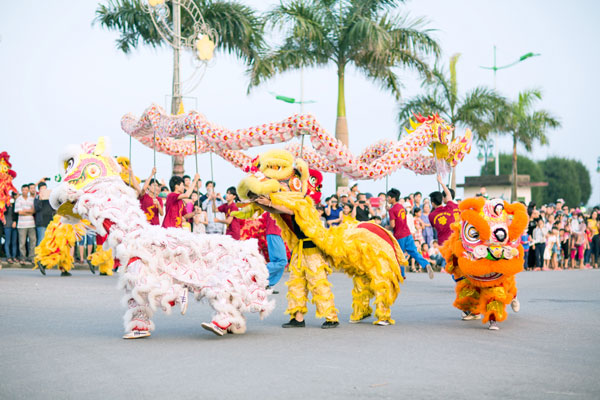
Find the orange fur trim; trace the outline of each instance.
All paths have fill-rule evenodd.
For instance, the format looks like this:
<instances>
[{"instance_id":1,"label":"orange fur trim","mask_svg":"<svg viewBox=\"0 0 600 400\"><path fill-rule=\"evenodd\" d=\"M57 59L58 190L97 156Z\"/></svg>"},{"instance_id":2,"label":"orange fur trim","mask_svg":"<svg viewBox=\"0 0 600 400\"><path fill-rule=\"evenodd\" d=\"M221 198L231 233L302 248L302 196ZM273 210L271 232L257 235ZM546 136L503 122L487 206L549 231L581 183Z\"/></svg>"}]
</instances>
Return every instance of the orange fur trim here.
<instances>
[{"instance_id":1,"label":"orange fur trim","mask_svg":"<svg viewBox=\"0 0 600 400\"><path fill-rule=\"evenodd\" d=\"M458 206L461 211L469 209L474 210L478 212L481 211L485 203L485 199L482 197L477 197L473 198L468 198L460 202Z\"/></svg>"},{"instance_id":2,"label":"orange fur trim","mask_svg":"<svg viewBox=\"0 0 600 400\"><path fill-rule=\"evenodd\" d=\"M517 239L521 236L528 224L529 218L526 209L524 205L518 202L510 204L504 201L504 206L505 210L509 215L513 215L513 218L509 226L509 240L513 241Z\"/></svg>"}]
</instances>

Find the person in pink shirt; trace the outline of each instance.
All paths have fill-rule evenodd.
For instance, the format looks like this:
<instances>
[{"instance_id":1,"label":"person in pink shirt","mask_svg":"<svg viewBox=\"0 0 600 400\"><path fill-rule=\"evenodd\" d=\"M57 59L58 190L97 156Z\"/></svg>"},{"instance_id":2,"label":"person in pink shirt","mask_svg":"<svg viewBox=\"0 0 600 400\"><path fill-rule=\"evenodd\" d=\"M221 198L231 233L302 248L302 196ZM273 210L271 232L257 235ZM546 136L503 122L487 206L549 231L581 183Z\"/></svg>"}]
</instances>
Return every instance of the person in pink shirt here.
<instances>
[{"instance_id":1,"label":"person in pink shirt","mask_svg":"<svg viewBox=\"0 0 600 400\"><path fill-rule=\"evenodd\" d=\"M167 195L165 210L165 217L162 225L164 228L175 227L182 227L184 221L194 215L194 212L186 214L184 214L185 210L183 199L190 197L198 179L200 179L199 175L195 174L193 185L191 185L186 192L182 177L174 176L170 179L169 184L172 192Z\"/></svg>"},{"instance_id":2,"label":"person in pink shirt","mask_svg":"<svg viewBox=\"0 0 600 400\"><path fill-rule=\"evenodd\" d=\"M223 223L227 225L226 234L232 236L235 240L240 240L240 231L241 229L240 220L232 215L230 214L234 211L238 211L239 210L235 202L238 198L236 188L232 186L227 189L226 196L226 203L216 208L214 201L213 204L213 212L221 212L225 214L226 219L223 220L215 218L215 222L219 223Z\"/></svg>"}]
</instances>

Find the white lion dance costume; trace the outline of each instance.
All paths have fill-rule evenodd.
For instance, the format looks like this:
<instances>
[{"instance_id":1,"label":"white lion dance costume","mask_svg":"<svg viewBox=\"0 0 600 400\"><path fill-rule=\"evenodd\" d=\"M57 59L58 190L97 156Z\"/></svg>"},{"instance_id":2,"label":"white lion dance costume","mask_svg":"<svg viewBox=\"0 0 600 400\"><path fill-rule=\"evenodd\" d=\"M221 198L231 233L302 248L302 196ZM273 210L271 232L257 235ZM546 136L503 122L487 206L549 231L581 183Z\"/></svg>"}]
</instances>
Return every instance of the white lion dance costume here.
<instances>
[{"instance_id":1,"label":"white lion dance costume","mask_svg":"<svg viewBox=\"0 0 600 400\"><path fill-rule=\"evenodd\" d=\"M166 229L148 224L134 191L125 185L119 175L120 168L108 152L104 138L100 138L97 145L88 143L70 148L64 156L65 176L64 182L52 192L50 201L60 214L70 215L89 220L99 236L105 239L104 248L111 248L119 269L119 286L125 290L124 302L128 308L124 316L125 338L148 337L155 326L151 319L154 311L160 307L168 314L176 302L181 304L182 314L186 311L188 290L194 293L198 300L206 298L215 311L212 322L201 325L221 336L226 332L243 333L246 329L245 312L259 312L262 319L274 309L274 302L267 299L268 274L264 259L259 253L256 240L236 241L228 236L206 235L195 235L182 229L172 228Z\"/></svg>"},{"instance_id":2,"label":"white lion dance costume","mask_svg":"<svg viewBox=\"0 0 600 400\"><path fill-rule=\"evenodd\" d=\"M323 227L311 197L307 195L309 171L305 161L293 158L290 152L279 150L271 150L259 156L249 175L238 184L238 194L243 198L254 198L259 195L268 196L273 206L282 206L292 211L294 215L274 214L275 220L282 230L282 236L293 253L290 263L290 277L288 283L288 308L286 312L293 318L296 312L306 313L307 294L310 289L317 308L317 317L324 317L329 321L337 321L337 315L327 276L330 269L325 257L330 260L332 265L341 269L353 278L354 282L351 323L358 322L370 316L373 312L369 302L374 298L376 320L373 324L382 325L394 324L390 309L400 291L401 276L400 265L406 265L406 260L397 242L390 233L378 225L371 223L348 223L329 229ZM256 208L244 211L245 215L252 215Z\"/></svg>"}]
</instances>

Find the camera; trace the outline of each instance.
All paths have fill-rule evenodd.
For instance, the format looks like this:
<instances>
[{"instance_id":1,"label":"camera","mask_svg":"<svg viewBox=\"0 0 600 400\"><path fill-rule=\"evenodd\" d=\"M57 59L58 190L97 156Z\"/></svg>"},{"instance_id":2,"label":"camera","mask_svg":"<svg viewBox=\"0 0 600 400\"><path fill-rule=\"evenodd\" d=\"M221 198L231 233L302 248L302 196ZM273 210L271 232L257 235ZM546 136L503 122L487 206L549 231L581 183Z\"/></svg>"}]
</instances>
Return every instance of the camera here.
<instances>
[{"instance_id":1,"label":"camera","mask_svg":"<svg viewBox=\"0 0 600 400\"><path fill-rule=\"evenodd\" d=\"M366 201L364 200L360 200L359 203L362 204L366 204Z\"/></svg>"}]
</instances>

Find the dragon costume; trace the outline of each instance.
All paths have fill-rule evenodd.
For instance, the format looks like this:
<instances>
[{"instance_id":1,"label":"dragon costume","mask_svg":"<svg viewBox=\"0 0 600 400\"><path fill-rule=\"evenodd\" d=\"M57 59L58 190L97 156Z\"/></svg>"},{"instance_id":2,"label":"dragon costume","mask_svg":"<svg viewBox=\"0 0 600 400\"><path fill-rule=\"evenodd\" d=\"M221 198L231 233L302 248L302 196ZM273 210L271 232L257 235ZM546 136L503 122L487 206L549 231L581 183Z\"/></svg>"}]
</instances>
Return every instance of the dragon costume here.
<instances>
[{"instance_id":1,"label":"dragon costume","mask_svg":"<svg viewBox=\"0 0 600 400\"><path fill-rule=\"evenodd\" d=\"M468 315L483 315L483 323L490 322L490 329L497 329L497 322L505 321L507 315L504 307L510 303L514 310L518 311L517 292L514 276L523 269L523 249L519 238L529 222L525 207L519 203L510 204L500 199L486 200L481 197L466 199L459 203L460 219L452 225L453 232L451 236L444 244L442 252L447 262L446 270L453 275L456 285L456 298L453 305Z\"/></svg>"},{"instance_id":2,"label":"dragon costume","mask_svg":"<svg viewBox=\"0 0 600 400\"><path fill-rule=\"evenodd\" d=\"M327 229L322 224L308 188L309 171L304 161L295 158L287 151L272 150L261 155L249 171L250 175L243 179L238 186L238 194L243 198L254 199L258 196L268 196L273 205L284 207L293 212L293 216L282 214L273 215L282 230L282 236L293 253L290 263L290 277L288 283L288 306L286 313L293 317L296 312L306 313L307 294L310 290L317 308L317 317L324 317L329 320L337 320L337 313L327 276L331 271L328 261L334 266L341 269L353 278L354 283L351 322L358 322L371 315L370 300L374 297L376 324L385 325L393 324L390 308L399 294L401 281L400 265L406 265L406 260L397 242L389 232L374 223L350 223ZM253 215L256 206L250 206L239 214Z\"/></svg>"},{"instance_id":3,"label":"dragon costume","mask_svg":"<svg viewBox=\"0 0 600 400\"><path fill-rule=\"evenodd\" d=\"M16 173L11 169L12 165L9 161L10 157L5 151L0 154L0 220L4 224L6 223L5 219L4 214L9 203L11 198L10 193L12 191L17 193L17 190L12 183L14 178L16 177Z\"/></svg>"}]
</instances>

